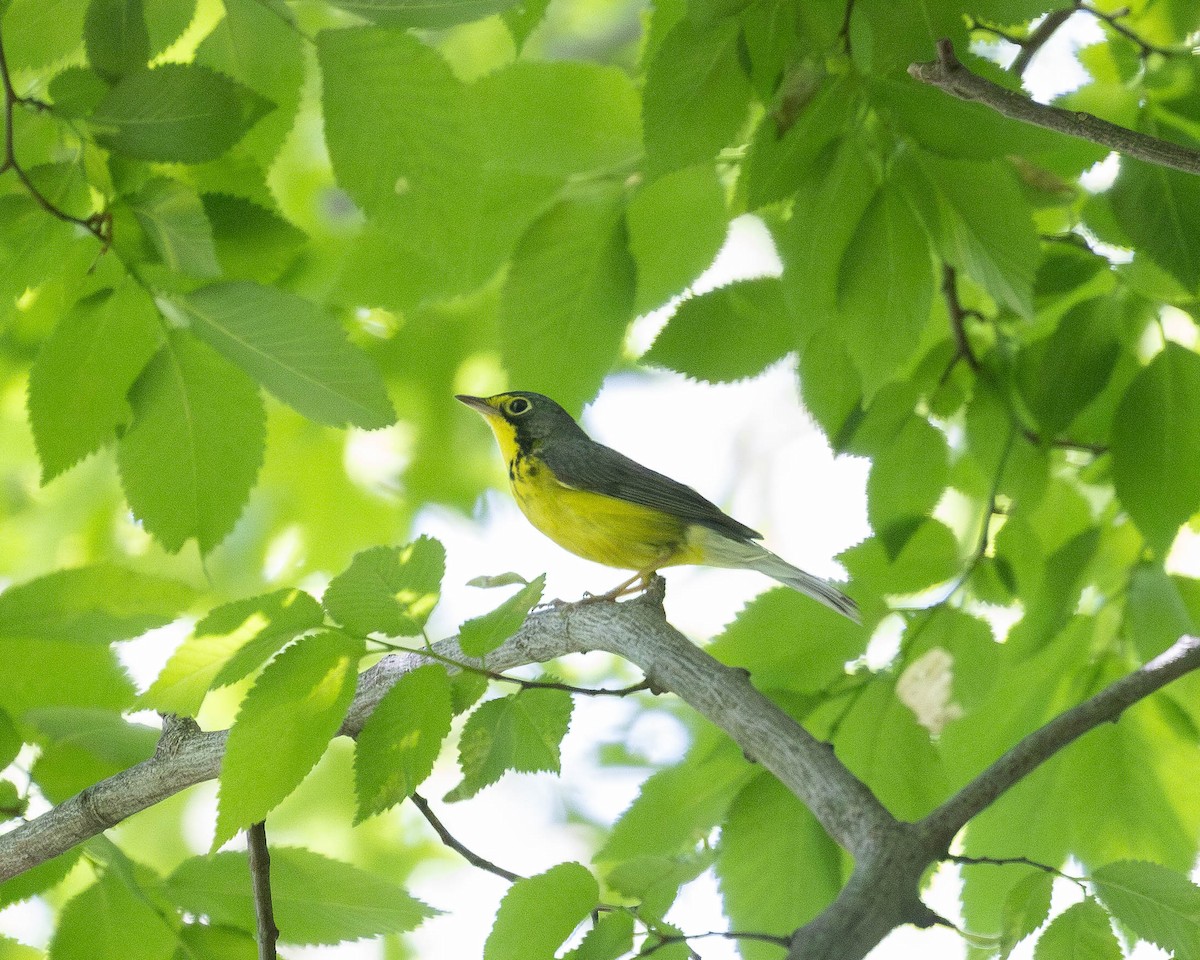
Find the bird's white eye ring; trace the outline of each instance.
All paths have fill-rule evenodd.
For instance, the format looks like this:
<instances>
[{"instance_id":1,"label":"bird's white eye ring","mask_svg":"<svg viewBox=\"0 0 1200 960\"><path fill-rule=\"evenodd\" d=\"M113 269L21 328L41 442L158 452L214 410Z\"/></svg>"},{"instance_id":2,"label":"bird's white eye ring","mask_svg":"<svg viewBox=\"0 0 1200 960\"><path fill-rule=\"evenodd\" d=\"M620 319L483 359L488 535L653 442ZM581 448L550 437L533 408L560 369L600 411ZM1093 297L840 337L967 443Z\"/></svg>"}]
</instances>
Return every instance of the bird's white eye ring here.
<instances>
[{"instance_id":1,"label":"bird's white eye ring","mask_svg":"<svg viewBox=\"0 0 1200 960\"><path fill-rule=\"evenodd\" d=\"M507 412L511 415L516 416L520 416L528 412L532 407L530 401L523 397L517 397L510 400L506 405Z\"/></svg>"}]
</instances>

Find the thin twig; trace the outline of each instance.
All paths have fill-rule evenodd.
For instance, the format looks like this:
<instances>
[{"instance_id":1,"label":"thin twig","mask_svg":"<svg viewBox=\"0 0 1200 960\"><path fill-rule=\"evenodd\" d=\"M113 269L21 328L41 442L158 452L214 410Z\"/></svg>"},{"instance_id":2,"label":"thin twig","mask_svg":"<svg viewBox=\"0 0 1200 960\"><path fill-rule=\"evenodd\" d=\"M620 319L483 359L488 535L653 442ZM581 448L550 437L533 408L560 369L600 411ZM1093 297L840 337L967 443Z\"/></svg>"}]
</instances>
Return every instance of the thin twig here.
<instances>
[{"instance_id":1,"label":"thin twig","mask_svg":"<svg viewBox=\"0 0 1200 960\"><path fill-rule=\"evenodd\" d=\"M1130 12L1128 6L1117 11L1107 12L1094 8L1081 0L1077 0L1076 9L1089 14L1104 22L1114 31L1122 35L1139 47L1140 55L1143 59L1151 54L1159 54L1166 57L1190 55L1194 52L1191 48L1161 46L1148 41L1121 21Z\"/></svg>"},{"instance_id":2,"label":"thin twig","mask_svg":"<svg viewBox=\"0 0 1200 960\"><path fill-rule=\"evenodd\" d=\"M647 957L669 945L688 942L695 939L720 938L733 941L744 940L767 943L786 949L791 945L791 937L752 931L711 931L697 934L665 934L657 932L651 934L658 941L647 949L640 950L636 957Z\"/></svg>"},{"instance_id":3,"label":"thin twig","mask_svg":"<svg viewBox=\"0 0 1200 960\"><path fill-rule=\"evenodd\" d=\"M247 828L247 842L257 928L258 960L277 960L276 945L280 934L274 918L270 873L270 858L264 822L260 821Z\"/></svg>"},{"instance_id":4,"label":"thin twig","mask_svg":"<svg viewBox=\"0 0 1200 960\"><path fill-rule=\"evenodd\" d=\"M964 309L957 293L957 274L955 268L948 263L943 263L942 293L947 305L956 346L956 351L950 362L947 376L960 359L965 360L972 369L977 372L981 369L980 361L971 348L965 329L965 320L969 317L982 318L978 311Z\"/></svg>"},{"instance_id":5,"label":"thin twig","mask_svg":"<svg viewBox=\"0 0 1200 960\"><path fill-rule=\"evenodd\" d=\"M970 72L958 59L948 39L938 41L938 61L910 64L908 71L915 79L933 85L960 99L979 102L1010 118L1096 143L1141 161L1200 175L1200 151L1124 128L1082 111L1071 111L1038 103Z\"/></svg>"},{"instance_id":6,"label":"thin twig","mask_svg":"<svg viewBox=\"0 0 1200 960\"><path fill-rule=\"evenodd\" d=\"M519 685L523 689L548 689L565 691L570 693L594 697L608 696L622 698L643 691L655 689L647 678L635 684L620 688L595 688L581 687L557 681L543 681L520 678L493 671L478 665L454 659L438 653L430 648L424 649L417 649L375 640L387 649L399 653L407 653L430 658L440 663L484 676L491 680Z\"/></svg>"},{"instance_id":7,"label":"thin twig","mask_svg":"<svg viewBox=\"0 0 1200 960\"><path fill-rule=\"evenodd\" d=\"M964 308L958 294L956 269L948 264L943 264L942 294L945 301L956 346L956 350L941 378L942 384L948 379L959 360L965 360L975 373L991 383L991 376L971 347L965 329L966 318L985 319L978 311ZM1013 425L1029 443L1033 445L1075 450L1098 456L1109 451L1106 445L1064 438L1046 438L1024 423L1003 389L993 381L992 385L1002 399Z\"/></svg>"},{"instance_id":8,"label":"thin twig","mask_svg":"<svg viewBox=\"0 0 1200 960\"><path fill-rule=\"evenodd\" d=\"M1070 881L1086 889L1084 879L1067 873L1050 865L1024 857L977 857L962 855L947 855L946 861L960 865L973 866L983 865L992 866L1007 866L1016 865L1034 868L1058 878Z\"/></svg>"},{"instance_id":9,"label":"thin twig","mask_svg":"<svg viewBox=\"0 0 1200 960\"><path fill-rule=\"evenodd\" d=\"M434 830L445 845L458 853L471 864L510 882L521 880L521 876L495 864L472 851L453 836L432 810L427 801L418 793L414 792L410 798L419 811Z\"/></svg>"},{"instance_id":10,"label":"thin twig","mask_svg":"<svg viewBox=\"0 0 1200 960\"><path fill-rule=\"evenodd\" d=\"M42 101L18 95L13 85L2 38L0 34L0 85L3 91L4 108L3 112L4 144L3 158L0 162L0 174L11 170L31 196L45 212L61 220L79 226L95 236L107 248L111 238L111 216L106 210L83 219L73 216L50 201L34 183L15 156L14 115L17 106L27 106L42 110L48 107Z\"/></svg>"},{"instance_id":11,"label":"thin twig","mask_svg":"<svg viewBox=\"0 0 1200 960\"><path fill-rule=\"evenodd\" d=\"M1009 68L1010 72L1019 77L1023 74L1036 54L1059 28L1075 13L1076 8L1073 6L1049 12L1022 43L1020 51Z\"/></svg>"}]
</instances>

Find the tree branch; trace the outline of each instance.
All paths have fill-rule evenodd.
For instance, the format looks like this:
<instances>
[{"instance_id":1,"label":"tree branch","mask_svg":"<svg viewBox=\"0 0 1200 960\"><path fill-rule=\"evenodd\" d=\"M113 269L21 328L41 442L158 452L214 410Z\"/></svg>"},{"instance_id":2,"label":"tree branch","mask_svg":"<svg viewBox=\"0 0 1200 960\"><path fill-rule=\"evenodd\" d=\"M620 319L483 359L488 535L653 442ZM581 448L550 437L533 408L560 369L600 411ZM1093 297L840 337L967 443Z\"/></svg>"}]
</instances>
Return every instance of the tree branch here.
<instances>
[{"instance_id":1,"label":"tree branch","mask_svg":"<svg viewBox=\"0 0 1200 960\"><path fill-rule=\"evenodd\" d=\"M836 758L830 746L818 741L751 684L745 671L721 665L667 623L662 606L664 583L659 578L647 593L624 603L587 603L535 611L515 635L486 657L486 669L497 671L550 660L569 653L602 650L620 655L641 667L655 688L672 691L729 733L746 754L769 770L806 803L831 836L857 856L873 847L895 822L869 789ZM156 756L87 789L44 814L0 836L0 882L70 848L183 789L218 776L227 732L204 733L192 721L171 718ZM429 661L422 651L388 656L360 675L356 694L339 733L356 737L384 694L402 675ZM433 644L437 655L483 668L484 662L464 655L454 638Z\"/></svg>"},{"instance_id":2,"label":"tree branch","mask_svg":"<svg viewBox=\"0 0 1200 960\"><path fill-rule=\"evenodd\" d=\"M247 831L248 858L252 884L257 929L258 955L259 960L277 960L276 944L280 935L274 917L270 873L270 858L264 821L252 825Z\"/></svg>"},{"instance_id":3,"label":"tree branch","mask_svg":"<svg viewBox=\"0 0 1200 960\"><path fill-rule=\"evenodd\" d=\"M1200 638L1184 636L1165 652L1029 734L948 800L928 815L922 823L947 845L968 821L991 804L1010 788L1073 741L1104 722L1115 721L1128 708L1184 674L1200 668Z\"/></svg>"},{"instance_id":4,"label":"tree branch","mask_svg":"<svg viewBox=\"0 0 1200 960\"><path fill-rule=\"evenodd\" d=\"M916 80L933 85L963 100L980 102L1007 117L1103 145L1124 155L1150 163L1194 174L1200 174L1200 151L1121 127L1087 113L1040 104L971 72L958 59L949 40L938 41L938 61L910 64L908 71Z\"/></svg>"},{"instance_id":5,"label":"tree branch","mask_svg":"<svg viewBox=\"0 0 1200 960\"><path fill-rule=\"evenodd\" d=\"M945 858L951 840L964 824L1042 763L1084 733L1200 665L1200 640L1184 637L1167 652L1031 734L924 819L915 823L898 822L838 759L830 745L818 741L750 684L747 672L720 664L667 623L662 609L663 581L657 577L645 594L627 602L580 604L533 612L520 631L487 656L487 669L501 670L577 652L605 649L637 664L656 688L672 691L729 734L745 753L770 771L810 809L829 834L855 857L853 874L833 904L793 936L787 960L860 960L897 926L907 923L925 927L946 922L920 900L921 878L930 864ZM191 785L218 775L226 733L202 733L191 720L169 717L156 756L97 785L0 837L0 880L7 879L99 833L123 819ZM386 691L404 674L428 661L418 652L388 656L361 675L356 694L340 733L355 737ZM449 639L434 645L439 654L479 665Z\"/></svg>"}]
</instances>

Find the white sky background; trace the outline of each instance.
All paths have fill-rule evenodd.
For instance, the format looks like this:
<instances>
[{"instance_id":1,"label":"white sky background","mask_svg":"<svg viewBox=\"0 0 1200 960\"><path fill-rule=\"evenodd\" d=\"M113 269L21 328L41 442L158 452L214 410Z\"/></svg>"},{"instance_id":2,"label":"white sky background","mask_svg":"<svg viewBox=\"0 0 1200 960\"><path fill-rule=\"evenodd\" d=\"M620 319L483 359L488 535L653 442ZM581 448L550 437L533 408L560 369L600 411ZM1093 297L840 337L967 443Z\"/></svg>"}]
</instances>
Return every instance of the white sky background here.
<instances>
[{"instance_id":1,"label":"white sky background","mask_svg":"<svg viewBox=\"0 0 1200 960\"><path fill-rule=\"evenodd\" d=\"M596 439L695 488L765 536L765 543L787 560L820 576L840 578L834 555L867 536L865 485L869 463L854 457L835 458L799 403L794 364L782 361L754 380L723 386L697 384L671 374L611 377L584 416L585 429ZM637 709L626 701L577 697L571 731L563 747L564 778L510 775L466 804L446 805L436 800L457 781L452 758L445 758L425 791L453 835L480 854L519 873L533 874L569 858L589 862L589 846L580 830L563 822L562 791L600 818L615 819L636 794L641 774L594 766L595 744L620 738ZM527 576L548 572L547 596L572 599L616 585L626 574L570 555L529 526L506 491L491 491L484 497L476 522L444 509L427 509L418 518L414 533L436 535L447 547L447 571L442 602L430 625L431 636L451 635L463 620L493 607L506 593L468 588L465 581L480 574L515 570ZM413 937L421 960L466 960L479 956L506 883L479 870L445 861L422 866L411 879L411 893L450 913L425 924ZM698 641L714 635L752 597L774 583L752 572L682 567L668 570L667 613L673 624ZM1079 85L1085 78L1071 52L1102 37L1092 18L1078 14L1042 49L1027 74L1027 85L1041 101ZM736 221L728 245L698 289L779 270L777 258L760 223L746 217ZM877 960L917 957L944 960L965 956L965 943L952 931L897 930L870 955ZM714 880L707 874L687 889L668 918L689 933L726 927ZM679 757L687 741L672 719L655 717L637 719L628 735L636 749L663 763ZM43 945L51 934L48 912L34 903L0 912L0 934ZM292 960L374 960L383 954L377 942L283 951ZM957 870L942 869L925 898L942 915L959 920ZM211 840L213 789L196 791L195 844L202 852ZM711 938L692 943L702 960L736 960L734 944ZM646 347L664 318L640 320L632 335L637 348ZM1165 955L1144 944L1134 954L1141 960ZM1058 884L1056 898L1079 897L1071 884ZM158 665L134 664L140 678L153 677ZM410 808L403 828L425 829ZM1026 960L1033 954L1027 943L1012 956Z\"/></svg>"}]
</instances>

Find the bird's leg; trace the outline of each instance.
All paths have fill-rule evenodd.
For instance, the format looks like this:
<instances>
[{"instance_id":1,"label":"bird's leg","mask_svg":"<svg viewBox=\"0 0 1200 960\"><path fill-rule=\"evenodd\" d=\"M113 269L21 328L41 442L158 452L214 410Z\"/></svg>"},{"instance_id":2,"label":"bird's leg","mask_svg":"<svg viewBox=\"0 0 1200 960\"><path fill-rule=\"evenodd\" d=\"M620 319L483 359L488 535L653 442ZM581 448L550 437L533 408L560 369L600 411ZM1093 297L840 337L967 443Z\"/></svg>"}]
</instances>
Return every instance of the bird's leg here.
<instances>
[{"instance_id":1,"label":"bird's leg","mask_svg":"<svg viewBox=\"0 0 1200 960\"><path fill-rule=\"evenodd\" d=\"M630 578L624 581L609 591L598 595L586 594L580 602L614 601L620 597L636 593L646 589L654 575L654 570L638 572Z\"/></svg>"}]
</instances>

